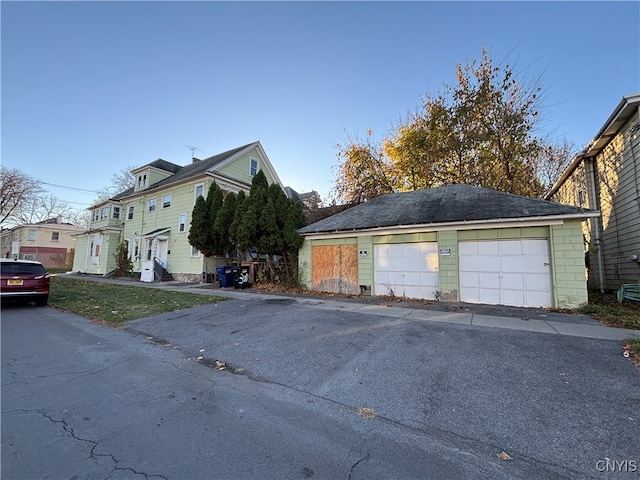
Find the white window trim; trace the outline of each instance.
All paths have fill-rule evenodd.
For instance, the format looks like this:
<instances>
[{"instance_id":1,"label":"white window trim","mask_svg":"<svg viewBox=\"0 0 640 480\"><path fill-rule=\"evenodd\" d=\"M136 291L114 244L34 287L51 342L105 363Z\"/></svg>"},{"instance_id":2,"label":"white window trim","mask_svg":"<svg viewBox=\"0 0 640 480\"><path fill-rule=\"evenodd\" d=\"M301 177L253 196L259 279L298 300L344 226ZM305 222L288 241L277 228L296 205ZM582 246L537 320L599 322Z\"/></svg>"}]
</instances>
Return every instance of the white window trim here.
<instances>
[{"instance_id":1,"label":"white window trim","mask_svg":"<svg viewBox=\"0 0 640 480\"><path fill-rule=\"evenodd\" d=\"M112 205L112 219L116 219L119 220L121 216L122 209L120 206L116 205ZM117 217L116 214L116 210L117 212Z\"/></svg>"},{"instance_id":2,"label":"white window trim","mask_svg":"<svg viewBox=\"0 0 640 480\"><path fill-rule=\"evenodd\" d=\"M260 163L259 159L253 158L255 157L250 157L249 166L249 173L252 177L257 174L260 170ZM255 173L252 173L252 165L255 160L256 166L256 168Z\"/></svg>"},{"instance_id":3,"label":"white window trim","mask_svg":"<svg viewBox=\"0 0 640 480\"><path fill-rule=\"evenodd\" d=\"M150 212L155 212L157 208L157 204L156 197L152 198L150 198L147 203L147 211ZM151 209L151 205L153 201L153 209Z\"/></svg>"},{"instance_id":4,"label":"white window trim","mask_svg":"<svg viewBox=\"0 0 640 480\"><path fill-rule=\"evenodd\" d=\"M190 255L191 258L197 258L201 256L201 252L195 248L196 247L191 246ZM195 250L195 254L194 252Z\"/></svg>"},{"instance_id":5,"label":"white window trim","mask_svg":"<svg viewBox=\"0 0 640 480\"><path fill-rule=\"evenodd\" d=\"M197 200L198 196L203 196L204 199L204 183L199 183L195 185L194 186L194 205ZM197 194L198 187L202 187L202 194L200 195Z\"/></svg>"},{"instance_id":6,"label":"white window trim","mask_svg":"<svg viewBox=\"0 0 640 480\"><path fill-rule=\"evenodd\" d=\"M186 233L187 231L187 226L186 228L188 217L186 212L183 212L179 214L178 219L178 233ZM183 217L184 215L184 223L181 223L181 217ZM180 229L183 224L184 226L184 230Z\"/></svg>"},{"instance_id":7,"label":"white window trim","mask_svg":"<svg viewBox=\"0 0 640 480\"><path fill-rule=\"evenodd\" d=\"M171 207L172 195L171 193L167 193L167 194L162 195L161 200L163 210L164 209L169 208ZM169 198L168 205L165 205L165 198L167 197Z\"/></svg>"},{"instance_id":8,"label":"white window trim","mask_svg":"<svg viewBox=\"0 0 640 480\"><path fill-rule=\"evenodd\" d=\"M127 206L127 210L126 219L128 220L132 220L134 217L135 209L135 205L131 204Z\"/></svg>"}]
</instances>

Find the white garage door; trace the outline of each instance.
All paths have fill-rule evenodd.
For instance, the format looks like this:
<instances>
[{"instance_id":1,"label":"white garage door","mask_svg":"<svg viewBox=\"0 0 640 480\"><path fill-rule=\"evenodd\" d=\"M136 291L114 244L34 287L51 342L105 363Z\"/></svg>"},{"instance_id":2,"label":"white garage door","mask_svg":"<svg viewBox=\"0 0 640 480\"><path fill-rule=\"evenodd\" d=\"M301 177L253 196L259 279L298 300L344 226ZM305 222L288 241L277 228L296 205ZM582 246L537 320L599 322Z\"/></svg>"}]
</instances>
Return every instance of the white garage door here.
<instances>
[{"instance_id":1,"label":"white garage door","mask_svg":"<svg viewBox=\"0 0 640 480\"><path fill-rule=\"evenodd\" d=\"M403 296L411 298L435 299L435 293L438 289L439 282L438 269L438 254L436 242L374 245L374 282L376 295L386 295Z\"/></svg>"},{"instance_id":2,"label":"white garage door","mask_svg":"<svg viewBox=\"0 0 640 480\"><path fill-rule=\"evenodd\" d=\"M549 256L547 240L522 239L520 240L472 241L459 243L460 297L462 302L534 307L551 307L552 303Z\"/></svg>"}]
</instances>

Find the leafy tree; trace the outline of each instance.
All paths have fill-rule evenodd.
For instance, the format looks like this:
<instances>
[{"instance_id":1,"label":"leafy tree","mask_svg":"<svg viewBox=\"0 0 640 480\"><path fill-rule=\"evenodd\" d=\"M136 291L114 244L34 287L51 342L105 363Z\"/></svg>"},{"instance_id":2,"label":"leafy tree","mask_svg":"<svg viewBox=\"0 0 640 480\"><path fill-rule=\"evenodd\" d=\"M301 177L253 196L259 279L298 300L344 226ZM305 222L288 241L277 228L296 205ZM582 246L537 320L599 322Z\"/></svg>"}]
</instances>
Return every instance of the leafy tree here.
<instances>
[{"instance_id":1,"label":"leafy tree","mask_svg":"<svg viewBox=\"0 0 640 480\"><path fill-rule=\"evenodd\" d=\"M465 183L517 194L538 197L544 193L543 181L538 175L540 154L545 144L535 133L539 120L541 87L535 82L518 81L513 67L509 65L495 65L483 47L481 59L465 65L456 65L457 85L451 86L445 85L445 91L436 95L426 95L421 109L395 128L394 132L379 145L370 142L350 141L346 146L339 146L339 164L334 194L343 202L359 202L384 193L434 187L458 183Z\"/></svg>"},{"instance_id":2,"label":"leafy tree","mask_svg":"<svg viewBox=\"0 0 640 480\"><path fill-rule=\"evenodd\" d=\"M226 195L222 206L219 211L214 224L214 234L220 239L220 254L226 257L233 257L236 249L231 234L231 228L238 202L237 201L237 195L231 192Z\"/></svg>"},{"instance_id":3,"label":"leafy tree","mask_svg":"<svg viewBox=\"0 0 640 480\"><path fill-rule=\"evenodd\" d=\"M201 196L197 198L192 213L192 219L188 239L190 244L208 256L215 254L220 254L222 247L222 242L219 236L217 236L214 227L218 212L222 208L223 196L220 188L214 181L209 188L206 199Z\"/></svg>"},{"instance_id":4,"label":"leafy tree","mask_svg":"<svg viewBox=\"0 0 640 480\"><path fill-rule=\"evenodd\" d=\"M342 160L337 169L336 183L332 194L340 201L351 203L360 203L368 199L393 191L392 183L389 177L391 173L390 165L380 145L373 142L369 138L365 141L349 138L347 146L338 145L339 151L338 155ZM371 130L368 135L371 136Z\"/></svg>"}]
</instances>

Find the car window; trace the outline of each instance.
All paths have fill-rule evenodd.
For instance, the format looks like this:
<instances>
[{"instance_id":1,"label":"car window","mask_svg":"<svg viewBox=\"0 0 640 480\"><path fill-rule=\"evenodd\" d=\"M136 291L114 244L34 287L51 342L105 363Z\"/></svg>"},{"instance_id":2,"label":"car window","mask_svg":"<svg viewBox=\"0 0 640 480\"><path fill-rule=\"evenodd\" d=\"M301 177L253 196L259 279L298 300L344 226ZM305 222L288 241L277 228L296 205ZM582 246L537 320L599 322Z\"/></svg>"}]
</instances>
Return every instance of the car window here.
<instances>
[{"instance_id":1,"label":"car window","mask_svg":"<svg viewBox=\"0 0 640 480\"><path fill-rule=\"evenodd\" d=\"M46 273L45 268L41 265L36 264L14 263L8 263L2 262L0 265L0 273L3 275L15 275L24 274L31 275L44 274Z\"/></svg>"}]
</instances>

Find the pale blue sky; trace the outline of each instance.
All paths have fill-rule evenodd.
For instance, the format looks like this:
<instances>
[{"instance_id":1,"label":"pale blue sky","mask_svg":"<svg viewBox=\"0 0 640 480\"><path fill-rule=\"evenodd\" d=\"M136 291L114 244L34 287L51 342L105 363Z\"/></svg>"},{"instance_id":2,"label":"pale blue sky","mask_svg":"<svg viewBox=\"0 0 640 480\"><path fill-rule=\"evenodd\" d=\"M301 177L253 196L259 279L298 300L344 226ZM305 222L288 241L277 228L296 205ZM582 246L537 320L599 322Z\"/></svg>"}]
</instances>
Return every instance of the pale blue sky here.
<instances>
[{"instance_id":1,"label":"pale blue sky","mask_svg":"<svg viewBox=\"0 0 640 480\"><path fill-rule=\"evenodd\" d=\"M496 63L506 58L533 77L539 76L546 92L544 132L583 147L598 131L624 95L640 91L640 4L636 2L100 2L1 2L2 163L49 183L96 191L110 184L111 175L129 165L139 166L159 158L180 164L190 163L191 151L187 146L197 146L200 159L259 139L284 183L301 192L315 189L324 196L333 187L336 145L350 136L364 136L369 128L380 140L398 119L417 108L424 94L442 92L444 83L455 84L455 64L480 57L483 42ZM93 194L47 186L49 191L75 208L87 207L95 198Z\"/></svg>"}]
</instances>

